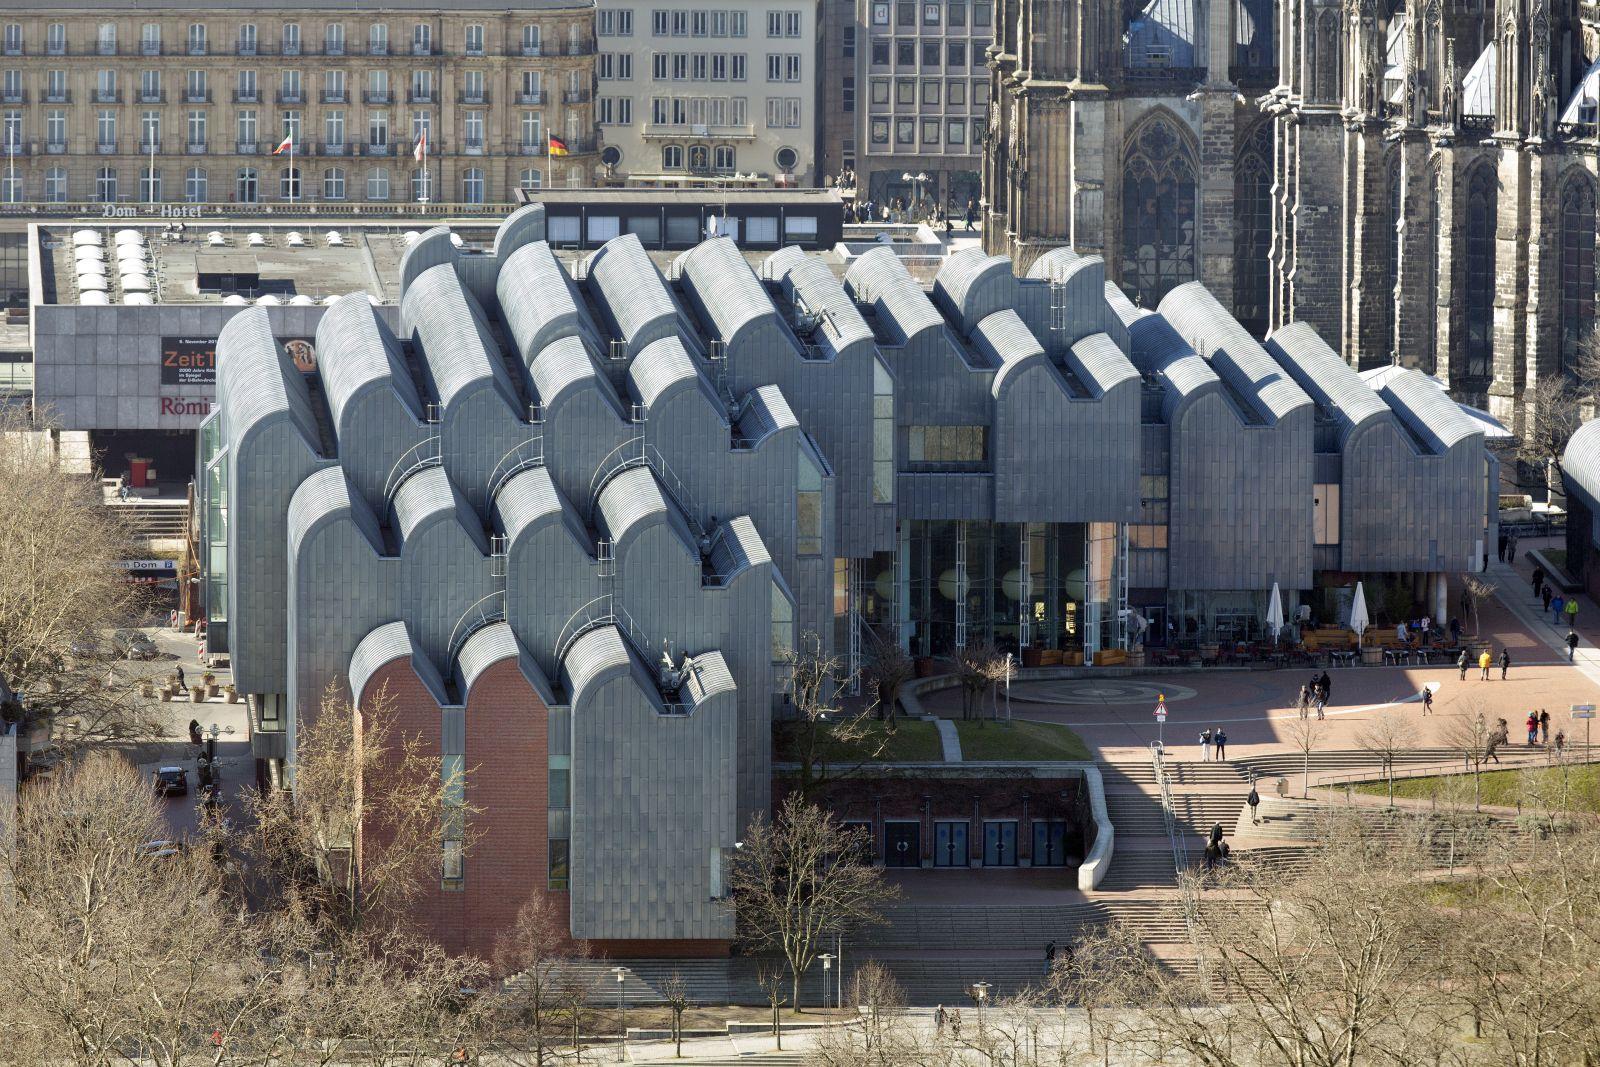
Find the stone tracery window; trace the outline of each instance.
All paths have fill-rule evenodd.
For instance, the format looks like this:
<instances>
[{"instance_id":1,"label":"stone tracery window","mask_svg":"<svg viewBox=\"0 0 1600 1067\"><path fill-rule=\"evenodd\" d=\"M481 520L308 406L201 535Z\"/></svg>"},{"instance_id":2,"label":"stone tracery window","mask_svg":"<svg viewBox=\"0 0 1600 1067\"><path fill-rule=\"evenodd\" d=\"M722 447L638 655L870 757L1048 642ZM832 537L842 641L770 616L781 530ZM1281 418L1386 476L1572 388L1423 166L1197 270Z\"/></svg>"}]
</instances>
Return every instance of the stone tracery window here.
<instances>
[{"instance_id":1,"label":"stone tracery window","mask_svg":"<svg viewBox=\"0 0 1600 1067\"><path fill-rule=\"evenodd\" d=\"M1558 261L1560 298L1558 343L1562 369L1570 374L1576 368L1580 347L1594 325L1596 286L1595 256L1596 252L1595 192L1592 180L1586 175L1581 175L1566 183L1560 198L1559 255Z\"/></svg>"},{"instance_id":2,"label":"stone tracery window","mask_svg":"<svg viewBox=\"0 0 1600 1067\"><path fill-rule=\"evenodd\" d=\"M1235 274L1234 315L1255 334L1264 334L1268 317L1272 198L1273 123L1268 119L1259 123L1250 133L1240 151L1235 169L1234 207L1236 219L1234 249Z\"/></svg>"},{"instance_id":3,"label":"stone tracery window","mask_svg":"<svg viewBox=\"0 0 1600 1067\"><path fill-rule=\"evenodd\" d=\"M1189 144L1170 118L1159 117L1146 121L1130 144L1124 161L1122 190L1123 208L1121 262L1121 287L1142 306L1152 307L1171 289L1196 277L1196 168Z\"/></svg>"},{"instance_id":4,"label":"stone tracery window","mask_svg":"<svg viewBox=\"0 0 1600 1067\"><path fill-rule=\"evenodd\" d=\"M1493 165L1486 163L1476 167L1468 177L1466 202L1464 304L1466 332L1465 363L1458 374L1469 379L1488 379L1492 373L1492 335L1495 276L1494 270L1498 183Z\"/></svg>"}]
</instances>

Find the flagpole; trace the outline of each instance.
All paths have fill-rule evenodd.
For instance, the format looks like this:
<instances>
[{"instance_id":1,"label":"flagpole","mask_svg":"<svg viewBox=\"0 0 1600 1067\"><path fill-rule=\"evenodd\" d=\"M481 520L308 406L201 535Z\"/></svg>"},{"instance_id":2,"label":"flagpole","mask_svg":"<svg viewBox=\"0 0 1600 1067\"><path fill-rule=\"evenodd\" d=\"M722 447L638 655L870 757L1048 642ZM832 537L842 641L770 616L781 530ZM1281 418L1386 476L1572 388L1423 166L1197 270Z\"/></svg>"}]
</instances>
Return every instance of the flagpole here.
<instances>
[{"instance_id":1,"label":"flagpole","mask_svg":"<svg viewBox=\"0 0 1600 1067\"><path fill-rule=\"evenodd\" d=\"M296 202L298 190L298 177L295 173L295 145L293 135L295 131L292 125L289 136L289 189L291 206Z\"/></svg>"},{"instance_id":2,"label":"flagpole","mask_svg":"<svg viewBox=\"0 0 1600 1067\"><path fill-rule=\"evenodd\" d=\"M148 169L149 203L153 205L155 201L154 172L154 168L156 149L156 139L152 135L150 145L150 161Z\"/></svg>"}]
</instances>

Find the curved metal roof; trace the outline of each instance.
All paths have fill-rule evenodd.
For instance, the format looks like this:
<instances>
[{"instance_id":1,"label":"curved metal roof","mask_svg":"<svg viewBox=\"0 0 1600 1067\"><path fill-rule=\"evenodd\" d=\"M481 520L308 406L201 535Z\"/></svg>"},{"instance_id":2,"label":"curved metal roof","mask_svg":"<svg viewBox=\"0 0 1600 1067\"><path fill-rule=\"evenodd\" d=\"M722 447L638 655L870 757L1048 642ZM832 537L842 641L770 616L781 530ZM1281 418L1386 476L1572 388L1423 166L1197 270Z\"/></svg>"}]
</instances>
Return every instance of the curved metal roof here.
<instances>
[{"instance_id":1,"label":"curved metal roof","mask_svg":"<svg viewBox=\"0 0 1600 1067\"><path fill-rule=\"evenodd\" d=\"M421 658L411 640L406 622L394 621L375 628L363 637L352 654L348 666L348 678L351 697L358 704L362 701L372 676L389 663L401 659Z\"/></svg>"},{"instance_id":2,"label":"curved metal roof","mask_svg":"<svg viewBox=\"0 0 1600 1067\"><path fill-rule=\"evenodd\" d=\"M746 447L755 448L772 435L786 429L798 429L798 421L778 385L766 385L753 390L747 395L737 420L738 435L743 441Z\"/></svg>"},{"instance_id":3,"label":"curved metal roof","mask_svg":"<svg viewBox=\"0 0 1600 1067\"><path fill-rule=\"evenodd\" d=\"M669 393L679 388L691 387L700 391L713 410L726 422L726 412L722 402L678 337L674 336L657 340L644 347L635 357L628 369L629 378L640 401L649 412Z\"/></svg>"},{"instance_id":4,"label":"curved metal roof","mask_svg":"<svg viewBox=\"0 0 1600 1067\"><path fill-rule=\"evenodd\" d=\"M610 240L588 258L587 267L590 286L599 290L597 294L615 323L619 334L631 347L639 338L646 342L676 331L678 310L657 269L636 234L629 233Z\"/></svg>"},{"instance_id":5,"label":"curved metal roof","mask_svg":"<svg viewBox=\"0 0 1600 1067\"><path fill-rule=\"evenodd\" d=\"M788 290L790 297L821 317L819 329L833 351L837 352L852 344L873 341L872 331L838 277L817 258L794 246L779 250L767 259L765 268L769 276L777 278Z\"/></svg>"},{"instance_id":6,"label":"curved metal roof","mask_svg":"<svg viewBox=\"0 0 1600 1067\"><path fill-rule=\"evenodd\" d=\"M393 504L394 526L400 534L402 547L426 527L438 521L453 520L483 553L487 554L488 548L481 526L470 506L453 485L442 466L431 466L420 469L403 480L394 493Z\"/></svg>"},{"instance_id":7,"label":"curved metal roof","mask_svg":"<svg viewBox=\"0 0 1600 1067\"><path fill-rule=\"evenodd\" d=\"M1404 420L1415 436L1426 442L1437 452L1443 452L1464 441L1477 437L1481 446L1485 428L1472 418L1428 377L1415 370L1407 370L1387 378L1380 394L1397 416Z\"/></svg>"},{"instance_id":8,"label":"curved metal roof","mask_svg":"<svg viewBox=\"0 0 1600 1067\"><path fill-rule=\"evenodd\" d=\"M1159 311L1213 366L1240 393L1252 399L1261 415L1278 420L1312 404L1311 399L1288 374L1199 282L1190 282L1175 287L1161 301Z\"/></svg>"},{"instance_id":9,"label":"curved metal roof","mask_svg":"<svg viewBox=\"0 0 1600 1067\"><path fill-rule=\"evenodd\" d=\"M526 533L548 523L561 522L584 552L593 553L589 534L556 485L547 467L539 466L519 472L498 489L493 506L501 530L513 544Z\"/></svg>"},{"instance_id":10,"label":"curved metal roof","mask_svg":"<svg viewBox=\"0 0 1600 1067\"><path fill-rule=\"evenodd\" d=\"M496 230L493 246L493 255L502 269L510 257L521 248L531 243L545 241L546 233L545 209L542 203L529 203L507 215Z\"/></svg>"},{"instance_id":11,"label":"curved metal roof","mask_svg":"<svg viewBox=\"0 0 1600 1067\"><path fill-rule=\"evenodd\" d=\"M880 246L861 255L845 274L844 284L856 300L874 305L880 321L897 343L904 344L925 330L944 326L944 319L922 288L910 275L894 251Z\"/></svg>"},{"instance_id":12,"label":"curved metal roof","mask_svg":"<svg viewBox=\"0 0 1600 1067\"><path fill-rule=\"evenodd\" d=\"M316 331L317 364L335 428L342 429L342 416L349 401L364 390L379 388L392 389L415 419L423 419L424 407L404 363L399 343L365 294L350 294L335 301L322 316Z\"/></svg>"},{"instance_id":13,"label":"curved metal roof","mask_svg":"<svg viewBox=\"0 0 1600 1067\"><path fill-rule=\"evenodd\" d=\"M720 523L713 537L709 561L712 572L726 582L742 571L761 564L771 562L771 557L752 520L747 516L740 516Z\"/></svg>"},{"instance_id":14,"label":"curved metal roof","mask_svg":"<svg viewBox=\"0 0 1600 1067\"><path fill-rule=\"evenodd\" d=\"M1043 253L1034 260L1027 273L1028 278L1036 280L1063 280L1071 272L1082 264L1101 257L1079 254L1070 246L1062 245Z\"/></svg>"},{"instance_id":15,"label":"curved metal roof","mask_svg":"<svg viewBox=\"0 0 1600 1067\"><path fill-rule=\"evenodd\" d=\"M287 511L286 530L290 557L297 556L302 546L313 531L326 521L333 521L342 516L348 518L367 539L375 554L380 553L383 542L377 519L370 508L350 484L342 468L333 465L314 472L297 487L291 497Z\"/></svg>"},{"instance_id":16,"label":"curved metal roof","mask_svg":"<svg viewBox=\"0 0 1600 1067\"><path fill-rule=\"evenodd\" d=\"M963 250L947 257L936 274L933 290L934 301L949 317L962 323L964 333L976 327L976 320L994 311L1001 298L995 288L1012 279L1012 264L1010 259L1002 255L988 256L976 247Z\"/></svg>"},{"instance_id":17,"label":"curved metal roof","mask_svg":"<svg viewBox=\"0 0 1600 1067\"><path fill-rule=\"evenodd\" d=\"M496 292L509 334L524 362L529 362L549 343L559 337L573 335L593 336L595 332L566 272L545 242L540 241L519 247L500 267L496 283Z\"/></svg>"},{"instance_id":18,"label":"curved metal roof","mask_svg":"<svg viewBox=\"0 0 1600 1067\"><path fill-rule=\"evenodd\" d=\"M693 656L693 665L684 681L680 696L689 703L698 705L719 694L737 692L734 680L721 653L716 651L707 651Z\"/></svg>"},{"instance_id":19,"label":"curved metal roof","mask_svg":"<svg viewBox=\"0 0 1600 1067\"><path fill-rule=\"evenodd\" d=\"M224 424L231 444L238 445L255 425L278 419L287 419L297 427L311 452L319 452L320 433L317 428L305 379L274 338L267 312L261 308L251 308L234 315L221 330L216 346L218 367L217 396L226 414Z\"/></svg>"},{"instance_id":20,"label":"curved metal roof","mask_svg":"<svg viewBox=\"0 0 1600 1067\"><path fill-rule=\"evenodd\" d=\"M1568 441L1562 457L1562 474L1569 486L1577 491L1591 511L1600 506L1600 418L1585 423L1576 430Z\"/></svg>"},{"instance_id":21,"label":"curved metal roof","mask_svg":"<svg viewBox=\"0 0 1600 1067\"><path fill-rule=\"evenodd\" d=\"M512 410L520 412L521 404L492 335L488 330L479 307L462 285L454 266L441 264L424 271L408 289L402 301L402 313L414 329L439 402L448 408L458 396L486 385L493 387Z\"/></svg>"},{"instance_id":22,"label":"curved metal roof","mask_svg":"<svg viewBox=\"0 0 1600 1067\"><path fill-rule=\"evenodd\" d=\"M1050 365L1043 347L1015 311L1007 309L992 314L983 319L972 332L971 341L977 348L998 365L991 387L992 396L998 400L1007 392L1021 371L1029 366Z\"/></svg>"},{"instance_id":23,"label":"curved metal roof","mask_svg":"<svg viewBox=\"0 0 1600 1067\"><path fill-rule=\"evenodd\" d=\"M567 390L585 386L597 386L601 377L585 345L578 337L569 335L557 338L547 344L534 356L529 365L530 376L539 402L548 408Z\"/></svg>"},{"instance_id":24,"label":"curved metal roof","mask_svg":"<svg viewBox=\"0 0 1600 1067\"><path fill-rule=\"evenodd\" d=\"M1288 371L1298 384L1330 413L1340 423L1342 444L1361 426L1389 415L1389 408L1350 365L1329 347L1310 324L1302 321L1289 324L1270 334L1265 349Z\"/></svg>"},{"instance_id":25,"label":"curved metal roof","mask_svg":"<svg viewBox=\"0 0 1600 1067\"><path fill-rule=\"evenodd\" d=\"M601 490L598 501L598 517L611 541L620 542L635 527L665 518L669 511L669 503L650 469L643 465L623 471L611 478Z\"/></svg>"},{"instance_id":26,"label":"curved metal roof","mask_svg":"<svg viewBox=\"0 0 1600 1067\"><path fill-rule=\"evenodd\" d=\"M1102 396L1119 385L1139 380L1140 372L1106 333L1095 333L1080 339L1068 350L1067 359L1073 371L1090 390Z\"/></svg>"},{"instance_id":27,"label":"curved metal roof","mask_svg":"<svg viewBox=\"0 0 1600 1067\"><path fill-rule=\"evenodd\" d=\"M778 320L777 310L757 277L733 240L725 235L708 239L677 256L674 270L694 295L718 338L732 343L742 331L764 319Z\"/></svg>"},{"instance_id":28,"label":"curved metal roof","mask_svg":"<svg viewBox=\"0 0 1600 1067\"><path fill-rule=\"evenodd\" d=\"M604 626L587 632L577 639L568 650L561 665L566 677L566 687L571 701L575 708L584 698L588 690L619 673L631 673L634 668L633 658L616 627Z\"/></svg>"},{"instance_id":29,"label":"curved metal roof","mask_svg":"<svg viewBox=\"0 0 1600 1067\"><path fill-rule=\"evenodd\" d=\"M455 667L459 683L458 689L464 703L470 702L472 689L481 675L496 664L513 661L544 704L545 709L529 708L530 713L542 713L556 702L551 686L533 658L518 640L509 624L498 620L480 627L467 637L457 654Z\"/></svg>"}]
</instances>

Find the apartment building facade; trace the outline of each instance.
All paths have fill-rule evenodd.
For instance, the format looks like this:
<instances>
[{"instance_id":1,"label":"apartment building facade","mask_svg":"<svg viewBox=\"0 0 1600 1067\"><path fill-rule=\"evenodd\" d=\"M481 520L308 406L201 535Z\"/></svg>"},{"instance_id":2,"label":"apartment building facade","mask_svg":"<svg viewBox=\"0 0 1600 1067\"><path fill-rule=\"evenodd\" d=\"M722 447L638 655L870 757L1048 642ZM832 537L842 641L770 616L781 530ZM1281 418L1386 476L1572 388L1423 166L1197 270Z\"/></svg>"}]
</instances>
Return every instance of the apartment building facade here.
<instances>
[{"instance_id":1,"label":"apartment building facade","mask_svg":"<svg viewBox=\"0 0 1600 1067\"><path fill-rule=\"evenodd\" d=\"M821 173L832 176L854 171L858 198L887 204L898 197L908 203L920 199L960 210L980 196L980 172L990 93L986 52L994 37L995 5L989 0L826 0L826 25L833 30L823 46L828 72L821 105L825 120Z\"/></svg>"},{"instance_id":2,"label":"apartment building facade","mask_svg":"<svg viewBox=\"0 0 1600 1067\"><path fill-rule=\"evenodd\" d=\"M607 180L629 185L750 188L815 184L819 133L819 6L815 0L762 0L737 6L707 7L698 0L599 0L596 16L597 122L604 136L603 170Z\"/></svg>"},{"instance_id":3,"label":"apartment building facade","mask_svg":"<svg viewBox=\"0 0 1600 1067\"><path fill-rule=\"evenodd\" d=\"M1 202L99 204L386 202L496 203L509 201L516 187L591 185L598 154L593 107L593 0L531 0L511 10L393 2L369 13L330 3L231 6L221 14L189 3L110 0L92 7L13 12L0 23ZM292 138L294 163L273 152ZM426 133L426 166L414 153Z\"/></svg>"}]
</instances>

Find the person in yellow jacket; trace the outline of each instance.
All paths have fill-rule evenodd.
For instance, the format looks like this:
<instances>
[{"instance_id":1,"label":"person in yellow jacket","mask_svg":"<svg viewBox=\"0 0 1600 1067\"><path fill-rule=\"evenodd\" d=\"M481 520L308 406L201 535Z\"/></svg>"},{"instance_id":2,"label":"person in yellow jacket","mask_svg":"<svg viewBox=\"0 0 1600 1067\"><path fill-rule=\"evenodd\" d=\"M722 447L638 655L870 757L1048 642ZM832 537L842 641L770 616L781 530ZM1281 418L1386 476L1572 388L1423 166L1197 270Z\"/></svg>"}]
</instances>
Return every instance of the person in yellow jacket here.
<instances>
[{"instance_id":1,"label":"person in yellow jacket","mask_svg":"<svg viewBox=\"0 0 1600 1067\"><path fill-rule=\"evenodd\" d=\"M1488 680L1490 676L1489 673L1492 660L1491 654L1487 646L1481 653L1479 657L1480 675L1480 680Z\"/></svg>"}]
</instances>

